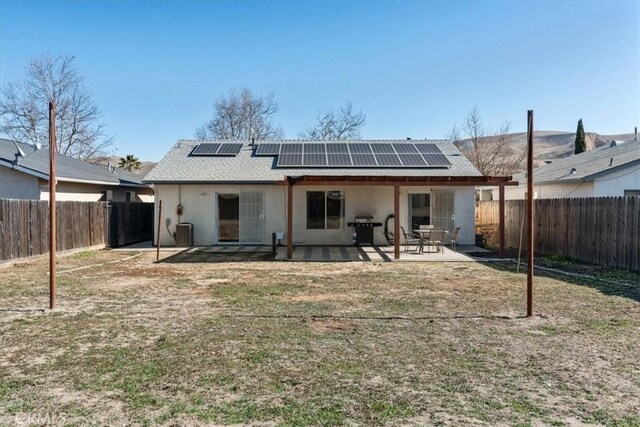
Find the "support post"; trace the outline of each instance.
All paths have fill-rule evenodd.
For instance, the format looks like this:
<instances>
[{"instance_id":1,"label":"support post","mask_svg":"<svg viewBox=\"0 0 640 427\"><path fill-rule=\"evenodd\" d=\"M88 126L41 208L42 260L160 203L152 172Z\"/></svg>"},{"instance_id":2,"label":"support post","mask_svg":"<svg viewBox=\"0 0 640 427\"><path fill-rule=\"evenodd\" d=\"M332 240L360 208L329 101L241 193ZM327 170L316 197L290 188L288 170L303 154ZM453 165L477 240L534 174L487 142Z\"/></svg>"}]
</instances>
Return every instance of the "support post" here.
<instances>
[{"instance_id":1,"label":"support post","mask_svg":"<svg viewBox=\"0 0 640 427\"><path fill-rule=\"evenodd\" d=\"M158 209L158 224L157 228L156 245L156 262L160 261L159 260L160 248L160 237L161 229L162 207L162 200L159 200Z\"/></svg>"},{"instance_id":2,"label":"support post","mask_svg":"<svg viewBox=\"0 0 640 427\"><path fill-rule=\"evenodd\" d=\"M293 186L291 180L287 179L288 183L287 188L287 259L292 259L293 251L293 224L292 220L293 212Z\"/></svg>"},{"instance_id":3,"label":"support post","mask_svg":"<svg viewBox=\"0 0 640 427\"><path fill-rule=\"evenodd\" d=\"M49 262L49 286L50 295L49 308L53 309L57 306L56 284L56 264L57 232L56 183L56 171L55 167L57 146L56 143L56 106L54 102L50 102L49 105L49 224L50 228L49 233L49 253L50 257Z\"/></svg>"},{"instance_id":4,"label":"support post","mask_svg":"<svg viewBox=\"0 0 640 427\"><path fill-rule=\"evenodd\" d=\"M505 257L505 190L504 185L499 185L499 253L501 257Z\"/></svg>"},{"instance_id":5,"label":"support post","mask_svg":"<svg viewBox=\"0 0 640 427\"><path fill-rule=\"evenodd\" d=\"M534 198L533 177L533 161L534 157L533 148L533 110L528 110L528 124L527 141L528 145L527 162L527 241L528 247L527 254L528 258L527 279L527 317L531 317L533 313L533 284L534 262L534 209L533 202Z\"/></svg>"},{"instance_id":6,"label":"support post","mask_svg":"<svg viewBox=\"0 0 640 427\"><path fill-rule=\"evenodd\" d=\"M395 184L394 189L394 256L395 260L400 258L400 225L399 202L399 186Z\"/></svg>"}]
</instances>

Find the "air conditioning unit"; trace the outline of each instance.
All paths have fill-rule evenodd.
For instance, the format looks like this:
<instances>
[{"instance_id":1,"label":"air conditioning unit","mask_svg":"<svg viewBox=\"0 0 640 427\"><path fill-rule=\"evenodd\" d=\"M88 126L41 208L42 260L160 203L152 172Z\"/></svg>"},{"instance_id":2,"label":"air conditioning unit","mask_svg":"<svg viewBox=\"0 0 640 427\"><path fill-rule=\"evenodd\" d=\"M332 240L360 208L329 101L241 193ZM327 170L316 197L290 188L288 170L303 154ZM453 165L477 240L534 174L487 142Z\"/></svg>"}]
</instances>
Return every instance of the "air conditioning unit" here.
<instances>
[{"instance_id":1,"label":"air conditioning unit","mask_svg":"<svg viewBox=\"0 0 640 427\"><path fill-rule=\"evenodd\" d=\"M184 246L188 247L193 246L193 224L189 223L178 223L176 226L175 238L176 240L176 246Z\"/></svg>"}]
</instances>

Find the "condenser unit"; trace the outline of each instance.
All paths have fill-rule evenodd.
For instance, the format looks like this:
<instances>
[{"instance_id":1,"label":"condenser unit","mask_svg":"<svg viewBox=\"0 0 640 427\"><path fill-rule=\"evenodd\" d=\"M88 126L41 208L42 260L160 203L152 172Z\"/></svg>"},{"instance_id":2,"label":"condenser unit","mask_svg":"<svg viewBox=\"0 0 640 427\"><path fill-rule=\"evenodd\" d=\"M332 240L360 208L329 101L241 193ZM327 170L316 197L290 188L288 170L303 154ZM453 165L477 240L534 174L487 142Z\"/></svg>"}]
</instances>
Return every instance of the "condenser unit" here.
<instances>
[{"instance_id":1,"label":"condenser unit","mask_svg":"<svg viewBox=\"0 0 640 427\"><path fill-rule=\"evenodd\" d=\"M176 246L184 246L188 247L193 246L193 224L189 223L178 223L176 226L175 238L176 240Z\"/></svg>"}]
</instances>

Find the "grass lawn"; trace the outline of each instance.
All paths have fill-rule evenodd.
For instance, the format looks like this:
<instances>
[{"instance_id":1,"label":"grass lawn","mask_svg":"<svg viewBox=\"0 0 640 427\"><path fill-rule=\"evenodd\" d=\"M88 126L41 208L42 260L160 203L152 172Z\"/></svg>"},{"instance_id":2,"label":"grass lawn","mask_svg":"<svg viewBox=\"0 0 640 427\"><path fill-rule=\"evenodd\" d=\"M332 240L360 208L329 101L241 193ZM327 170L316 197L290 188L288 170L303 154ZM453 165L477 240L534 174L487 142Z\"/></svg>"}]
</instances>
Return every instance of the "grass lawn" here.
<instances>
[{"instance_id":1,"label":"grass lawn","mask_svg":"<svg viewBox=\"0 0 640 427\"><path fill-rule=\"evenodd\" d=\"M47 260L31 261L0 270L0 424L12 425L46 416L55 423L77 425L218 425L222 424L283 425L597 425L640 426L640 275L628 273L601 273L609 282L581 277L536 277L534 318L524 318L525 275L513 273L513 264L442 263L293 263L259 260L244 263L209 255L153 263L155 254L97 251L60 258L59 267L59 309L53 312L40 310L48 305ZM96 267L64 272L91 264Z\"/></svg>"}]
</instances>

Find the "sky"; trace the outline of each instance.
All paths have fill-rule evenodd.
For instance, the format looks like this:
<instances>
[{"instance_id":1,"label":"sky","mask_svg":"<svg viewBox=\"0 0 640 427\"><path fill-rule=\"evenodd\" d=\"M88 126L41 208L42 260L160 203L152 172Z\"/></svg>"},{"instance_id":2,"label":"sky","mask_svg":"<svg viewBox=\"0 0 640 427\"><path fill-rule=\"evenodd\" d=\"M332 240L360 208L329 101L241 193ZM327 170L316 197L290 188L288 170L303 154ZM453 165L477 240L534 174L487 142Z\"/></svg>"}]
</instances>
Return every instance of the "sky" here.
<instances>
[{"instance_id":1,"label":"sky","mask_svg":"<svg viewBox=\"0 0 640 427\"><path fill-rule=\"evenodd\" d=\"M0 4L0 84L21 79L29 59L45 54L71 54L100 110L108 133L114 137L115 155L133 154L144 160L158 161L178 139L193 138L195 129L210 119L213 101L230 90L247 87L261 94L273 93L281 108L273 119L284 128L286 138L293 138L312 123L319 112L342 105L349 100L367 116L362 138L444 138L476 105L489 132L498 128L501 122L510 121L514 131L526 131L526 111L533 108L537 130L575 131L578 118L583 118L585 130L605 134L631 133L640 123L640 1L575 2L434 2L404 1L384 2L291 1L287 2L141 1L40 2L3 0Z\"/></svg>"}]
</instances>

